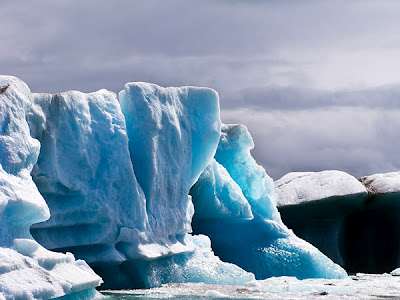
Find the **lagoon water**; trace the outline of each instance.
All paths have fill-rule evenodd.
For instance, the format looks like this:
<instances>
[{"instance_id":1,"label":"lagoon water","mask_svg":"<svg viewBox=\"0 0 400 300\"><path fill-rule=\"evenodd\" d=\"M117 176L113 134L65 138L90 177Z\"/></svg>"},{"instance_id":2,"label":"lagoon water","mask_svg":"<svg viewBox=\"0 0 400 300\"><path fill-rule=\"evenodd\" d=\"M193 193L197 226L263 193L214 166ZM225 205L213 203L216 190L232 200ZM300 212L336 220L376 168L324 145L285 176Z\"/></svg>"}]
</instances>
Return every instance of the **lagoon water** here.
<instances>
[{"instance_id":1,"label":"lagoon water","mask_svg":"<svg viewBox=\"0 0 400 300\"><path fill-rule=\"evenodd\" d=\"M96 297L96 300L105 299L103 300L138 299L144 300L151 299L177 299L188 300L211 299L336 299L400 299L400 276L394 276L387 274L362 274L360 273L349 277L348 279L337 279L333 280L323 279L314 279L298 280L293 277L279 277L262 280L253 281L243 286L215 285L210 285L198 283L174 284L167 284L162 287L144 290L116 291L104 291Z\"/></svg>"}]
</instances>

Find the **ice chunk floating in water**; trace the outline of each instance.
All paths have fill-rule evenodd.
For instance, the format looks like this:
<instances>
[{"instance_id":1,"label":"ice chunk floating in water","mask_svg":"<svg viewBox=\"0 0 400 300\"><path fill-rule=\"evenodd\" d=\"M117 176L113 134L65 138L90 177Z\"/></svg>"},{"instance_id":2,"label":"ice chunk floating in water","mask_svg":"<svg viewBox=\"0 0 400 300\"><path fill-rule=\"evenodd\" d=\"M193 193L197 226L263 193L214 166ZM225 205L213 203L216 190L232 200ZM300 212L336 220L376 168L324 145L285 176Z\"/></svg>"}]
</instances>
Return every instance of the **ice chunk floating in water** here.
<instances>
[{"instance_id":1,"label":"ice chunk floating in water","mask_svg":"<svg viewBox=\"0 0 400 300\"><path fill-rule=\"evenodd\" d=\"M222 129L222 136L215 157L216 161L212 161L191 191L196 210L193 225L194 232L206 234L211 238L213 249L222 260L234 263L246 270L254 273L257 279L263 279L274 276L294 276L300 279L309 278L344 278L348 276L341 267L335 264L315 247L294 235L282 222L276 207L277 197L273 181L251 156L250 151L254 146L253 140L244 125L224 125Z\"/></svg>"},{"instance_id":2,"label":"ice chunk floating in water","mask_svg":"<svg viewBox=\"0 0 400 300\"><path fill-rule=\"evenodd\" d=\"M101 283L101 279L81 260L76 261L71 253L65 254L52 252L45 249L33 240L29 232L29 228L32 223L43 221L49 218L49 210L43 198L40 194L30 176L30 172L38 157L40 145L38 141L31 137L26 119L26 115L31 105L31 96L30 91L26 84L14 77L0 76L0 125L1 129L0 144L0 210L1 214L0 223L0 299L45 299L74 294L75 299L83 299L88 296L94 296L95 292L94 288Z\"/></svg>"}]
</instances>

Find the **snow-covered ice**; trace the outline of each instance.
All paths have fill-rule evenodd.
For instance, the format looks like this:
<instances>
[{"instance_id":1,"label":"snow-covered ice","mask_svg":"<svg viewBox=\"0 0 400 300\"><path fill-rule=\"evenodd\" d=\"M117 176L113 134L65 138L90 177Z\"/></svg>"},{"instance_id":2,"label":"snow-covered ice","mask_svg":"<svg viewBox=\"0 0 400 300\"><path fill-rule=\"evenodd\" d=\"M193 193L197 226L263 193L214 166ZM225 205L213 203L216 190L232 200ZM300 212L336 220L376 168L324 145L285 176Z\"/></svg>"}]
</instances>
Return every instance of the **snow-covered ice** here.
<instances>
[{"instance_id":1,"label":"snow-covered ice","mask_svg":"<svg viewBox=\"0 0 400 300\"><path fill-rule=\"evenodd\" d=\"M329 257L344 267L347 262L346 256L343 252L344 236L345 227L347 223L346 219L353 213L361 211L364 207L367 201L368 195L366 188L361 182L351 175L341 171L329 170L331 171L313 172L295 172L287 174L275 182L278 198L278 207L284 222L288 227L294 230L297 235L314 245Z\"/></svg>"},{"instance_id":2,"label":"snow-covered ice","mask_svg":"<svg viewBox=\"0 0 400 300\"><path fill-rule=\"evenodd\" d=\"M295 205L304 204L309 202L323 200L325 201L331 198L337 198L337 200L348 200L355 199L347 196L355 195L360 196L360 199L367 195L367 191L364 185L361 183L354 177L347 173L341 171L329 170L330 171L314 172L296 172L288 173L278 180L275 183L278 196L278 206ZM349 197L347 199L339 198L344 196Z\"/></svg>"},{"instance_id":3,"label":"snow-covered ice","mask_svg":"<svg viewBox=\"0 0 400 300\"><path fill-rule=\"evenodd\" d=\"M389 172L391 173L376 174L360 178L360 180L366 187L369 193L375 195L383 194L400 193L400 172Z\"/></svg>"}]
</instances>

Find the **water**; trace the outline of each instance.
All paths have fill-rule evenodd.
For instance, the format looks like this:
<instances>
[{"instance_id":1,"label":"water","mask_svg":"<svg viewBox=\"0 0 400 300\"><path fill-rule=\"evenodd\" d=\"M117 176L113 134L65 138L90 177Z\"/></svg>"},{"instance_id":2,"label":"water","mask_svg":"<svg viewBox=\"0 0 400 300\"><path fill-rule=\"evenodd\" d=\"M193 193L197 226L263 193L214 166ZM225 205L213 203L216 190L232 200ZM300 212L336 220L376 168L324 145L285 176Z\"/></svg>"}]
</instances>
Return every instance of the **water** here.
<instances>
[{"instance_id":1,"label":"water","mask_svg":"<svg viewBox=\"0 0 400 300\"><path fill-rule=\"evenodd\" d=\"M96 297L96 300L109 300L134 299L138 300L161 299L191 300L210 299L325 299L400 299L400 276L394 276L387 274L383 274L377 275L361 273L342 280L313 279L301 280L291 277L281 277L249 282L246 286L210 285L199 283L175 284L167 284L157 288L145 290L113 291L104 291Z\"/></svg>"}]
</instances>

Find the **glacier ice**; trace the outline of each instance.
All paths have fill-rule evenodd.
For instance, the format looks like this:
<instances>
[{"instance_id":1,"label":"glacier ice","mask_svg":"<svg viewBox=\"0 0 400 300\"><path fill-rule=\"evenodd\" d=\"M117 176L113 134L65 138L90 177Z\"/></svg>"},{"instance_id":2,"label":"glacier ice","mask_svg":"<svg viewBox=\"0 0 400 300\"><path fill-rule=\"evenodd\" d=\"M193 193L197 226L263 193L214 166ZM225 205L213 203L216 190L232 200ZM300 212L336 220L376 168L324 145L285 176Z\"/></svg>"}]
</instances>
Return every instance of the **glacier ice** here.
<instances>
[{"instance_id":1,"label":"glacier ice","mask_svg":"<svg viewBox=\"0 0 400 300\"><path fill-rule=\"evenodd\" d=\"M347 274L311 245L296 237L282 222L276 207L277 198L273 181L249 154L254 144L246 128L240 125L222 125L220 120L218 94L212 89L195 87L165 88L152 84L138 82L126 84L118 96L106 90L89 93L70 91L52 95L31 93L25 83L15 78L1 76L1 123L2 133L0 143L0 192L4 194L2 228L0 238L5 255L23 261L15 264L21 271L19 284L25 280L24 274L30 274L39 280L50 278L49 285L36 282L24 287L27 294L34 285L43 286L42 298L58 297L66 294L76 298L90 297L101 280L83 260L76 260L72 254L55 253L45 249L33 240L31 234L42 245L51 250L73 253L77 258L85 260L105 281L101 288L127 288L152 287L171 282L202 282L216 284L243 284L255 278L263 278L271 276L292 275L302 278L311 277L342 278ZM0 275L0 291L6 293L17 286L9 283L15 265L5 260L6 275ZM204 232L211 237L213 248L207 235L190 235L194 208L191 196L197 205L193 225L198 233Z\"/></svg>"},{"instance_id":2,"label":"glacier ice","mask_svg":"<svg viewBox=\"0 0 400 300\"><path fill-rule=\"evenodd\" d=\"M41 142L41 151L37 163L31 172L35 182L50 208L51 216L48 221L34 225L31 230L34 237L47 248L73 252L77 256L92 264L103 262L117 265L127 259L116 247L120 233L129 228L132 240L139 240L146 227L146 215L144 195L136 180L129 157L128 142L124 119L115 94L104 89L94 93L86 94L74 91L54 95L46 94L34 94L32 106L28 118L33 136Z\"/></svg>"},{"instance_id":3,"label":"glacier ice","mask_svg":"<svg viewBox=\"0 0 400 300\"><path fill-rule=\"evenodd\" d=\"M34 181L50 207L51 216L48 221L35 224L31 230L34 237L47 248L72 252L79 258L85 259L90 265L105 281L101 288L119 288L150 287L164 283L193 281L245 283L254 276L231 264L226 264L214 258L210 247L199 248L190 236L193 205L187 193L214 155L220 137L220 125L218 94L211 89L190 87L176 88L162 88L156 85L144 83L128 83L119 95L120 105L114 93L103 90L87 94L75 91L71 91L54 95L46 94L33 94L33 103L28 116L32 135L41 142L41 151L37 162L32 171ZM210 264L206 267L203 257L208 257Z\"/></svg>"},{"instance_id":4,"label":"glacier ice","mask_svg":"<svg viewBox=\"0 0 400 300\"><path fill-rule=\"evenodd\" d=\"M250 150L254 148L254 143L250 134L245 126L236 124L232 125L223 125L222 132L215 158L228 172L232 178L239 186L242 190L244 195L251 206L254 215L256 219L271 220L281 224L280 216L276 208L276 203L277 199L273 180L267 174L262 166L258 165L250 154Z\"/></svg>"},{"instance_id":5,"label":"glacier ice","mask_svg":"<svg viewBox=\"0 0 400 300\"><path fill-rule=\"evenodd\" d=\"M202 200L200 201L196 201L196 209L193 220L195 222L203 218L208 219L220 218L223 219L253 219L254 217L250 205L244 195L237 183L233 181L226 169L213 159L201 175L197 183L191 188L191 194Z\"/></svg>"},{"instance_id":6,"label":"glacier ice","mask_svg":"<svg viewBox=\"0 0 400 300\"><path fill-rule=\"evenodd\" d=\"M195 215L193 223L193 229L195 233L203 233L210 237L214 251L222 260L234 263L246 270L254 273L257 279L262 279L275 276L295 276L300 279L316 277L329 278L344 278L348 276L341 267L335 264L315 247L294 235L282 222L276 206L277 198L273 181L251 156L250 151L254 146L252 138L244 125L223 125L221 139L215 157L216 161L212 161L191 190L195 208ZM253 216L248 212L249 206ZM208 211L202 207L208 207Z\"/></svg>"},{"instance_id":7,"label":"glacier ice","mask_svg":"<svg viewBox=\"0 0 400 300\"><path fill-rule=\"evenodd\" d=\"M74 293L77 299L83 299L82 295L90 293L94 295L94 288L101 283L101 279L88 266L84 261L75 259L71 253L64 254L48 251L32 239L28 229L33 223L43 221L49 218L49 210L46 203L33 182L30 173L38 158L40 143L30 136L30 132L26 118L27 113L31 105L31 95L28 86L19 79L9 76L0 76L0 124L1 128L0 145L0 210L1 214L0 247L0 299L45 299L64 296L68 294Z\"/></svg>"},{"instance_id":8,"label":"glacier ice","mask_svg":"<svg viewBox=\"0 0 400 300\"><path fill-rule=\"evenodd\" d=\"M119 94L121 108L126 120L129 141L130 155L138 182L143 189L146 200L146 209L151 230L157 236L157 240L166 245L173 245L172 253L185 251L186 247L179 249L181 245L185 244L184 240L187 232L191 231L191 222L194 211L191 200L188 196L189 189L196 181L213 156L219 140L221 121L220 123L218 95L215 91L207 88L186 87L178 88L163 88L153 84L141 83L128 83ZM158 253L150 253L155 250L149 249L149 255L154 256L167 255L169 250Z\"/></svg>"}]
</instances>

